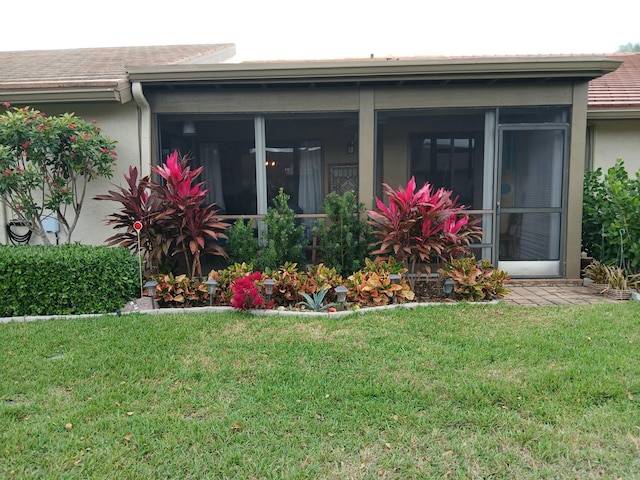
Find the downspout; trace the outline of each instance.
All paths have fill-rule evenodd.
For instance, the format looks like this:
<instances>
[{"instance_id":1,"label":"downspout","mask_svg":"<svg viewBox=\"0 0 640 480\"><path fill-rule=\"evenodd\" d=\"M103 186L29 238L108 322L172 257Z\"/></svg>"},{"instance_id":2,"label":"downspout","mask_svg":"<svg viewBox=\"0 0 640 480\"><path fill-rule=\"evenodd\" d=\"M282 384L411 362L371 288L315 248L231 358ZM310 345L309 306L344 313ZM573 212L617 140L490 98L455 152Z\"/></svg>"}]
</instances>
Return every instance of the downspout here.
<instances>
[{"instance_id":1,"label":"downspout","mask_svg":"<svg viewBox=\"0 0 640 480\"><path fill-rule=\"evenodd\" d=\"M140 162L138 166L140 174L139 178L146 176L151 175L152 149L152 141L151 128L152 122L151 109L150 105L144 95L141 82L132 82L132 95L138 107L138 145Z\"/></svg>"},{"instance_id":2,"label":"downspout","mask_svg":"<svg viewBox=\"0 0 640 480\"><path fill-rule=\"evenodd\" d=\"M0 202L1 206L0 211L0 223L2 226L2 230L0 234L2 240L0 243L4 245L9 245L9 239L7 234L6 227L9 221L9 218L7 212L7 207L4 202Z\"/></svg>"}]
</instances>

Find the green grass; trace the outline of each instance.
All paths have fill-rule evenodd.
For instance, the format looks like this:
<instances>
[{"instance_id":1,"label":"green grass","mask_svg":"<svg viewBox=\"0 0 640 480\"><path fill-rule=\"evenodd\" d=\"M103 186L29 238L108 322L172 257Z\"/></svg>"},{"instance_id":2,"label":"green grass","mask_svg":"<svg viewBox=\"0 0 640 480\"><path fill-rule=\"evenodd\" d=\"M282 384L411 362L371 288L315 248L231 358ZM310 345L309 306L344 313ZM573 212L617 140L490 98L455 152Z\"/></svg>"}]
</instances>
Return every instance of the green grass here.
<instances>
[{"instance_id":1,"label":"green grass","mask_svg":"<svg viewBox=\"0 0 640 480\"><path fill-rule=\"evenodd\" d=\"M256 317L239 313L138 315L0 325L0 478L130 479L189 478L357 478L582 478L640 478L640 304L634 301L583 307L450 306L388 311L337 318Z\"/></svg>"}]
</instances>

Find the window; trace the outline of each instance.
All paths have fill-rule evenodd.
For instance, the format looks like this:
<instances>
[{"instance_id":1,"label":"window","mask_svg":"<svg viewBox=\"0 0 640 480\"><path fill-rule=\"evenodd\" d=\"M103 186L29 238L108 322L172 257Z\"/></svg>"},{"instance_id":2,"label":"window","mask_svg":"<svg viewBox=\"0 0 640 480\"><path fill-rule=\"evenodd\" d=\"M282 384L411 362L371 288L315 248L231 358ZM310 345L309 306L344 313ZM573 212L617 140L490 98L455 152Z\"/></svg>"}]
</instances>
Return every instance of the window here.
<instances>
[{"instance_id":1,"label":"window","mask_svg":"<svg viewBox=\"0 0 640 480\"><path fill-rule=\"evenodd\" d=\"M459 196L459 202L471 207L477 197L477 190L482 188L482 160L478 161L477 154L478 141L474 133L438 133L436 134L419 134L411 136L410 163L410 175L415 177L417 185L422 185L427 182L436 188L442 187L453 191L455 195Z\"/></svg>"}]
</instances>

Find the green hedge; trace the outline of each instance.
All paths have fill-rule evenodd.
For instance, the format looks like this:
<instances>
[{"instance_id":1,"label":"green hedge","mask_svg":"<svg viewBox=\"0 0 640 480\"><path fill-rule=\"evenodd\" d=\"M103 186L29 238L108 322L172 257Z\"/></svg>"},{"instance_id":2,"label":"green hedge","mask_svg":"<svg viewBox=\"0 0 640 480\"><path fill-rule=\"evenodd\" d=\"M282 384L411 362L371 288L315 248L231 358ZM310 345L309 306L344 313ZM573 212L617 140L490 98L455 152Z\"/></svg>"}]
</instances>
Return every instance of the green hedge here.
<instances>
[{"instance_id":1,"label":"green hedge","mask_svg":"<svg viewBox=\"0 0 640 480\"><path fill-rule=\"evenodd\" d=\"M119 309L128 301L139 296L138 263L127 249L119 247L106 247L72 244L56 246L0 246L0 317L31 315L59 315L114 312Z\"/></svg>"}]
</instances>

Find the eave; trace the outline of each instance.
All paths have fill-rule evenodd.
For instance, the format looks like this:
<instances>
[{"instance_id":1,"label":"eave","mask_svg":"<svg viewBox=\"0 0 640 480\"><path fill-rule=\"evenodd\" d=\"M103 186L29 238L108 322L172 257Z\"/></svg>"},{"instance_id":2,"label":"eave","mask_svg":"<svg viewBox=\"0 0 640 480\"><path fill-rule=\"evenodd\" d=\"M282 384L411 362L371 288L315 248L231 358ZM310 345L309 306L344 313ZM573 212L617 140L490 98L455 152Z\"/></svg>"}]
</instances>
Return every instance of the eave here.
<instances>
[{"instance_id":1,"label":"eave","mask_svg":"<svg viewBox=\"0 0 640 480\"><path fill-rule=\"evenodd\" d=\"M611 120L619 120L640 119L640 106L629 108L589 108L587 111L587 119L590 120L606 119Z\"/></svg>"},{"instance_id":2,"label":"eave","mask_svg":"<svg viewBox=\"0 0 640 480\"><path fill-rule=\"evenodd\" d=\"M216 84L221 85L262 84L311 84L352 83L361 84L382 82L402 83L416 81L430 81L441 82L518 80L547 81L558 79L581 80L587 81L613 71L621 65L621 61L598 57L489 57L378 61L380 60L292 63L294 62L201 65L144 66L129 67L128 71L130 80L148 84Z\"/></svg>"},{"instance_id":3,"label":"eave","mask_svg":"<svg viewBox=\"0 0 640 480\"><path fill-rule=\"evenodd\" d=\"M60 103L113 102L123 104L132 100L130 83L126 81L104 83L98 82L86 82L50 83L42 82L31 84L0 85L0 103L8 102L12 104Z\"/></svg>"}]
</instances>

